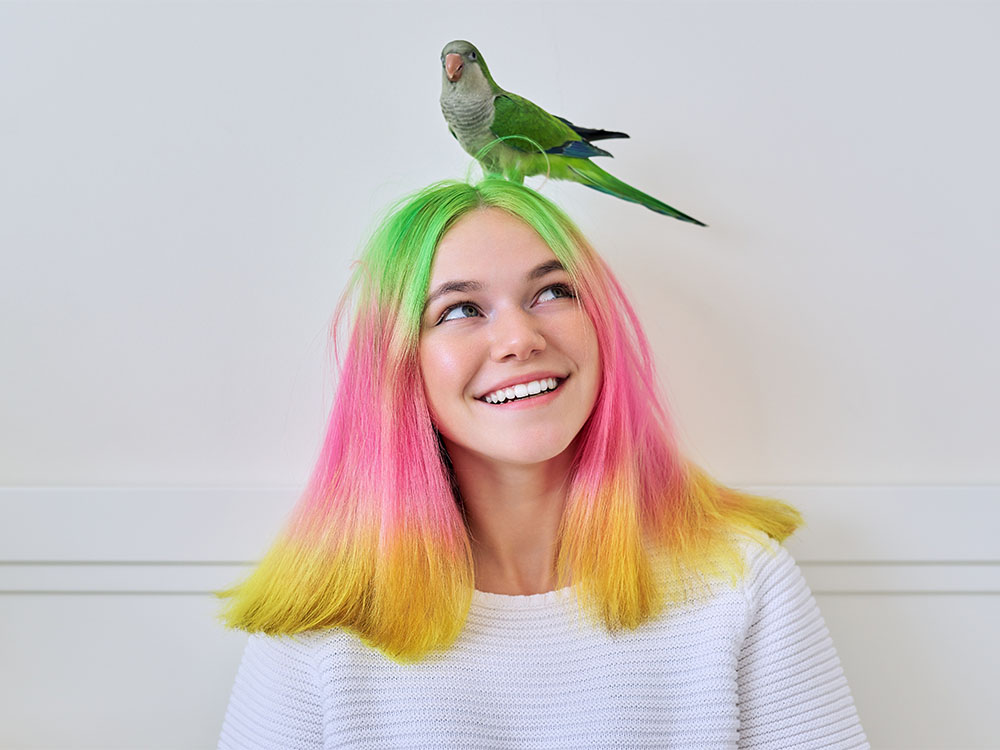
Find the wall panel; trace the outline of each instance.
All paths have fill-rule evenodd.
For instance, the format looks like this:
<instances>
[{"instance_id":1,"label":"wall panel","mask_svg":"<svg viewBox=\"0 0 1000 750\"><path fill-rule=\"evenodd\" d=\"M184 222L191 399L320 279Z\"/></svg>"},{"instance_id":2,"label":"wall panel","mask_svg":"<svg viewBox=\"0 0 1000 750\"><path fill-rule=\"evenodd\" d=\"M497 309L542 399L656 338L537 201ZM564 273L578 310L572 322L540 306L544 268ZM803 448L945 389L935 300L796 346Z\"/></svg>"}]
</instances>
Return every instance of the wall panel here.
<instances>
[{"instance_id":1,"label":"wall panel","mask_svg":"<svg viewBox=\"0 0 1000 750\"><path fill-rule=\"evenodd\" d=\"M295 489L8 488L0 494L0 643L3 677L0 681L0 748L209 748L214 745L245 637L222 628L215 620L219 602L210 594L242 576L265 549L296 499ZM986 718L1000 699L995 676L1000 670L995 633L1000 631L1000 552L994 539L1000 516L1000 487L863 487L757 486L744 489L785 499L802 509L808 524L787 544L805 573L830 628L870 740L876 748L998 748Z\"/></svg>"}]
</instances>

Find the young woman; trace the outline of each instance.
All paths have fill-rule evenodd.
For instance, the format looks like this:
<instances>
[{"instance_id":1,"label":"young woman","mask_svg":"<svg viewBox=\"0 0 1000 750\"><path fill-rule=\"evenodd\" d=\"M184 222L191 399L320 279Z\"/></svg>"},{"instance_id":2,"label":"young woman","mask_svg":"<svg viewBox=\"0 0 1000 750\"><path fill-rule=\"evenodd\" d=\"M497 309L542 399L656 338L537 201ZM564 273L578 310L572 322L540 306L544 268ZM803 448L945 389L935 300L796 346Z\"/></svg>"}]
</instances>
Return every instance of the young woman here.
<instances>
[{"instance_id":1,"label":"young woman","mask_svg":"<svg viewBox=\"0 0 1000 750\"><path fill-rule=\"evenodd\" d=\"M224 720L220 748L694 748L868 748L830 635L798 567L780 544L802 521L790 505L723 487L680 456L658 386L650 350L635 313L611 271L562 211L529 187L488 178L477 185L437 183L398 204L375 232L337 309L333 328L355 295L354 317L326 439L312 477L285 531L249 578L228 592L227 624L251 632Z\"/></svg>"}]
</instances>

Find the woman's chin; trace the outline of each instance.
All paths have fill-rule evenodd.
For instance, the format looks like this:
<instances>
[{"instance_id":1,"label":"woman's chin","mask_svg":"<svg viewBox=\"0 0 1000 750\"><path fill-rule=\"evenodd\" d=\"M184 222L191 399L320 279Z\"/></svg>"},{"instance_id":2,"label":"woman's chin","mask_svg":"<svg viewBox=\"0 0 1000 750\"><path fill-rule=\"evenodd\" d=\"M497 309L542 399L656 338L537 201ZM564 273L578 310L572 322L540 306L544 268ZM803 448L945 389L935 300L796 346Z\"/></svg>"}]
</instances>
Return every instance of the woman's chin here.
<instances>
[{"instance_id":1,"label":"woman's chin","mask_svg":"<svg viewBox=\"0 0 1000 750\"><path fill-rule=\"evenodd\" d=\"M482 460L510 466L528 467L540 465L565 458L570 441L561 440L557 442L549 441L518 441L517 445L503 446L492 445L488 451L479 451Z\"/></svg>"}]
</instances>

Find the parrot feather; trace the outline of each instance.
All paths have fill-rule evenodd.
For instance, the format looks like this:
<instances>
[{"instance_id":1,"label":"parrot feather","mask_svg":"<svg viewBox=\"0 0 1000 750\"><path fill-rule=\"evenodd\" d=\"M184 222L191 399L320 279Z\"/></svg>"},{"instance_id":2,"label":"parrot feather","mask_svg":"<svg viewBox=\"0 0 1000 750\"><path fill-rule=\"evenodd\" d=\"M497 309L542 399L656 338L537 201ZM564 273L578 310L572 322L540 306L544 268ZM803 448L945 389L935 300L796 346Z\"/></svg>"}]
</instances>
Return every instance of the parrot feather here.
<instances>
[{"instance_id":1,"label":"parrot feather","mask_svg":"<svg viewBox=\"0 0 1000 750\"><path fill-rule=\"evenodd\" d=\"M574 124L567 119L556 115L555 117L563 122L576 132L583 139L589 141L619 138L630 138L628 134L621 132L581 127Z\"/></svg>"},{"instance_id":2,"label":"parrot feather","mask_svg":"<svg viewBox=\"0 0 1000 750\"><path fill-rule=\"evenodd\" d=\"M595 156L605 156L612 157L612 154L585 141L568 141L560 146L544 150L550 154L557 154L577 158L587 158Z\"/></svg>"},{"instance_id":3,"label":"parrot feather","mask_svg":"<svg viewBox=\"0 0 1000 750\"><path fill-rule=\"evenodd\" d=\"M691 217L616 178L592 162L582 161L577 164L572 165L568 168L580 177L579 183L609 195L642 205L653 211L701 226L707 226L698 220Z\"/></svg>"}]
</instances>

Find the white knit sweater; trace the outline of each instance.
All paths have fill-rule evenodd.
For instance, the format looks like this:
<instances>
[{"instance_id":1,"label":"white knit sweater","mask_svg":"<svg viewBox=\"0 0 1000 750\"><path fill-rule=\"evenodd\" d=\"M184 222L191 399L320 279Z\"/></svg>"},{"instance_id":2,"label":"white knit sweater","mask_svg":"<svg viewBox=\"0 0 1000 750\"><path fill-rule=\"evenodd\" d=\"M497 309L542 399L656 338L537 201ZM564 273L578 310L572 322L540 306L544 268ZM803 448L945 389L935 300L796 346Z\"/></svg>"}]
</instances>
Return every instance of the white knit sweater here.
<instances>
[{"instance_id":1,"label":"white knit sweater","mask_svg":"<svg viewBox=\"0 0 1000 750\"><path fill-rule=\"evenodd\" d=\"M465 628L450 651L404 667L363 644L355 635L336 630L283 638L250 636L224 720L219 749L417 748L456 749L682 748L704 750L727 748L796 749L869 747L828 630L798 566L782 546L748 541L742 543L749 572L739 590L725 584L709 598L673 609L636 630L614 635L588 624L576 610L571 588L527 597L475 592Z\"/></svg>"}]
</instances>

